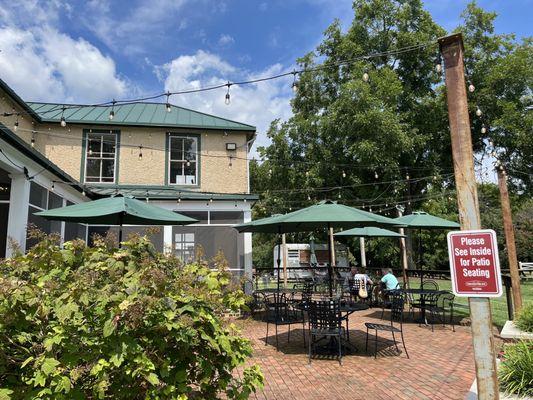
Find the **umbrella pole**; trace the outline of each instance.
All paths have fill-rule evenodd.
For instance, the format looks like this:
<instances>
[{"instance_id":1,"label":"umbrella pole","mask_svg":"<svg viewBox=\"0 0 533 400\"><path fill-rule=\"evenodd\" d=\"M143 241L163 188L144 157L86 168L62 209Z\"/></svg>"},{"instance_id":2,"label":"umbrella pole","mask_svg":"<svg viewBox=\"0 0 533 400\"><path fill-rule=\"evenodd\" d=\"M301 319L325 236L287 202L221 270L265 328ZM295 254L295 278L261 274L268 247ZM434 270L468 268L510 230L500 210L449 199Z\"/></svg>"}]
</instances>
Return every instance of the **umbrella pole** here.
<instances>
[{"instance_id":1,"label":"umbrella pole","mask_svg":"<svg viewBox=\"0 0 533 400\"><path fill-rule=\"evenodd\" d=\"M281 256L281 249L282 245L281 240L282 236L281 231L281 226L278 230L278 248L277 261L276 259L277 265L277 292L281 291L280 290L280 276Z\"/></svg>"},{"instance_id":2,"label":"umbrella pole","mask_svg":"<svg viewBox=\"0 0 533 400\"><path fill-rule=\"evenodd\" d=\"M423 286L423 282L422 263L422 244L421 231L422 229L420 227L419 232L419 260L420 278L420 287L422 290Z\"/></svg>"},{"instance_id":3,"label":"umbrella pole","mask_svg":"<svg viewBox=\"0 0 533 400\"><path fill-rule=\"evenodd\" d=\"M331 243L332 241L330 235L331 225L332 224L328 223L328 252L329 258L328 269L328 273L329 283L328 281L329 287L329 294L331 298L333 294L332 285L332 258L333 260L332 253L332 248Z\"/></svg>"}]
</instances>

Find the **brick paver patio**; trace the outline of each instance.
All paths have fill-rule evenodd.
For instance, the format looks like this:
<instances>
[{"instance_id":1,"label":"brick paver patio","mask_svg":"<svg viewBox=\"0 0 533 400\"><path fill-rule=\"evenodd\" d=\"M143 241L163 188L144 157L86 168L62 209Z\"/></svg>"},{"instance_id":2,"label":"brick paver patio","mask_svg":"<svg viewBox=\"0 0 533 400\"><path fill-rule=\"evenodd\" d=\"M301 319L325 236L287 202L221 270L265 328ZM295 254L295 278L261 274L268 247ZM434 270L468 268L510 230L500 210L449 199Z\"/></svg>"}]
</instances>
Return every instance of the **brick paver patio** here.
<instances>
[{"instance_id":1,"label":"brick paver patio","mask_svg":"<svg viewBox=\"0 0 533 400\"><path fill-rule=\"evenodd\" d=\"M353 314L350 320L350 339L358 348L358 352L344 357L342 367L335 359L313 359L312 363L308 365L307 348L304 351L301 325L293 327L289 344L287 340L287 327L279 327L279 339L280 349L276 352L273 328L269 332L269 344L265 346L266 323L250 319L241 321L244 335L252 340L255 352L251 362L260 365L265 377L265 389L256 395L255 399L326 399L330 400L343 399L351 400L360 399L464 399L475 377L470 331L469 327L457 326L454 333L449 326L436 326L433 334L430 328L411 323L404 324L405 340L410 359L403 353L397 356L393 343L378 343L378 359L374 359L369 341L369 355L365 354L365 321L379 322L380 310L371 309ZM380 332L381 338L390 338L390 333Z\"/></svg>"}]
</instances>

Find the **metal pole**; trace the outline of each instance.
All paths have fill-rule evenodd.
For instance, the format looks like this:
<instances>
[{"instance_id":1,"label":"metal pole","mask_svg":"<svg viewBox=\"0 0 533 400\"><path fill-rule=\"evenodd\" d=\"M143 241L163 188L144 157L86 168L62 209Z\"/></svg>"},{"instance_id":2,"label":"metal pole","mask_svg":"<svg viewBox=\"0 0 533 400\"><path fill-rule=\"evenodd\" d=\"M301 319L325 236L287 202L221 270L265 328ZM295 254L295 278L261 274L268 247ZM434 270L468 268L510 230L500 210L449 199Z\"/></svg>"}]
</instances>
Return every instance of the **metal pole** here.
<instances>
[{"instance_id":1,"label":"metal pole","mask_svg":"<svg viewBox=\"0 0 533 400\"><path fill-rule=\"evenodd\" d=\"M504 169L500 166L497 170L498 180L503 221L509 265L512 288L514 311L517 312L522 308L522 301L520 283L520 277L517 262L517 258L515 241L511 209L507 183L507 177Z\"/></svg>"},{"instance_id":2,"label":"metal pole","mask_svg":"<svg viewBox=\"0 0 533 400\"><path fill-rule=\"evenodd\" d=\"M365 243L365 239L364 237L360 237L360 250L361 264L361 268L367 269L366 268L366 256Z\"/></svg>"},{"instance_id":3,"label":"metal pole","mask_svg":"<svg viewBox=\"0 0 533 400\"><path fill-rule=\"evenodd\" d=\"M282 235L281 231L281 227L279 227L278 230L278 245L277 264L277 291L279 294L280 286L280 273L281 255L281 249L282 245L281 240ZM277 304L277 299L276 302Z\"/></svg>"},{"instance_id":4,"label":"metal pole","mask_svg":"<svg viewBox=\"0 0 533 400\"><path fill-rule=\"evenodd\" d=\"M474 171L473 154L466 90L464 75L463 54L464 50L462 37L460 33L439 39L440 50L444 61L448 108L453 160L457 193L458 209L462 230L473 230L481 228L477 191ZM491 312L489 298L471 298L469 301L473 345L476 370L478 396L479 400L498 400L499 396Z\"/></svg>"},{"instance_id":5,"label":"metal pole","mask_svg":"<svg viewBox=\"0 0 533 400\"><path fill-rule=\"evenodd\" d=\"M287 262L288 264L287 255L286 235L284 232L282 235L282 239L283 259L283 264L284 282L284 286L286 289L287 285Z\"/></svg>"},{"instance_id":6,"label":"metal pole","mask_svg":"<svg viewBox=\"0 0 533 400\"><path fill-rule=\"evenodd\" d=\"M512 287L511 278L505 275L502 275L502 279L505 286L506 301L509 321L514 319L513 303L512 294Z\"/></svg>"},{"instance_id":7,"label":"metal pole","mask_svg":"<svg viewBox=\"0 0 533 400\"><path fill-rule=\"evenodd\" d=\"M332 239L330 234L332 230L331 225L332 224L328 223L328 236L329 234L328 241L328 255L329 259L328 270L328 277L329 295L331 298L333 294L332 285L332 263L333 259L332 248Z\"/></svg>"}]
</instances>

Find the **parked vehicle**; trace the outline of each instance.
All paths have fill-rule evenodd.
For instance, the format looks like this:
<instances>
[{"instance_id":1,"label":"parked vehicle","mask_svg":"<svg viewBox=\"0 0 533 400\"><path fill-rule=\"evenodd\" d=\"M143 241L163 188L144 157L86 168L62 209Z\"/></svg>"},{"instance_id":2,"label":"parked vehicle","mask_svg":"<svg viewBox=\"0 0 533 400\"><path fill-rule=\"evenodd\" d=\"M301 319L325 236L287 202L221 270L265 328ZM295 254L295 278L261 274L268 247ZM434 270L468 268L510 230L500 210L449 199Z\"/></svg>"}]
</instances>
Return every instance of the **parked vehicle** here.
<instances>
[{"instance_id":1,"label":"parked vehicle","mask_svg":"<svg viewBox=\"0 0 533 400\"><path fill-rule=\"evenodd\" d=\"M287 275L288 279L294 280L303 279L308 279L322 277L327 275L327 265L329 261L328 248L327 244L314 244L317 264L312 265L311 260L311 251L310 244L286 243ZM343 279L348 270L348 252L346 246L335 243L335 267L339 268L338 272ZM276 278L277 268L278 245L273 248L274 260L274 275ZM284 262L283 251L283 245L281 251L280 277L283 277Z\"/></svg>"}]
</instances>

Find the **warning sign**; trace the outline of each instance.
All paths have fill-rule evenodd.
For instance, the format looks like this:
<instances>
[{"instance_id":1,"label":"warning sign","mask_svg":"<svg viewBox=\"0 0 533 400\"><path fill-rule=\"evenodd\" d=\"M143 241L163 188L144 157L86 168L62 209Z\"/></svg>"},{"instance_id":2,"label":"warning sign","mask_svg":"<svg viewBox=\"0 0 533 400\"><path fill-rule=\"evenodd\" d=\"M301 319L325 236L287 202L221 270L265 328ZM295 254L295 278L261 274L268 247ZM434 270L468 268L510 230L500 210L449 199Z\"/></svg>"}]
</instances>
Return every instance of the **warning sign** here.
<instances>
[{"instance_id":1,"label":"warning sign","mask_svg":"<svg viewBox=\"0 0 533 400\"><path fill-rule=\"evenodd\" d=\"M498 297L502 295L502 287L498 253L496 237L496 233L492 230L478 230L474 231L461 231L449 232L447 237L451 274L452 288L454 293L458 296L481 297Z\"/></svg>"}]
</instances>

